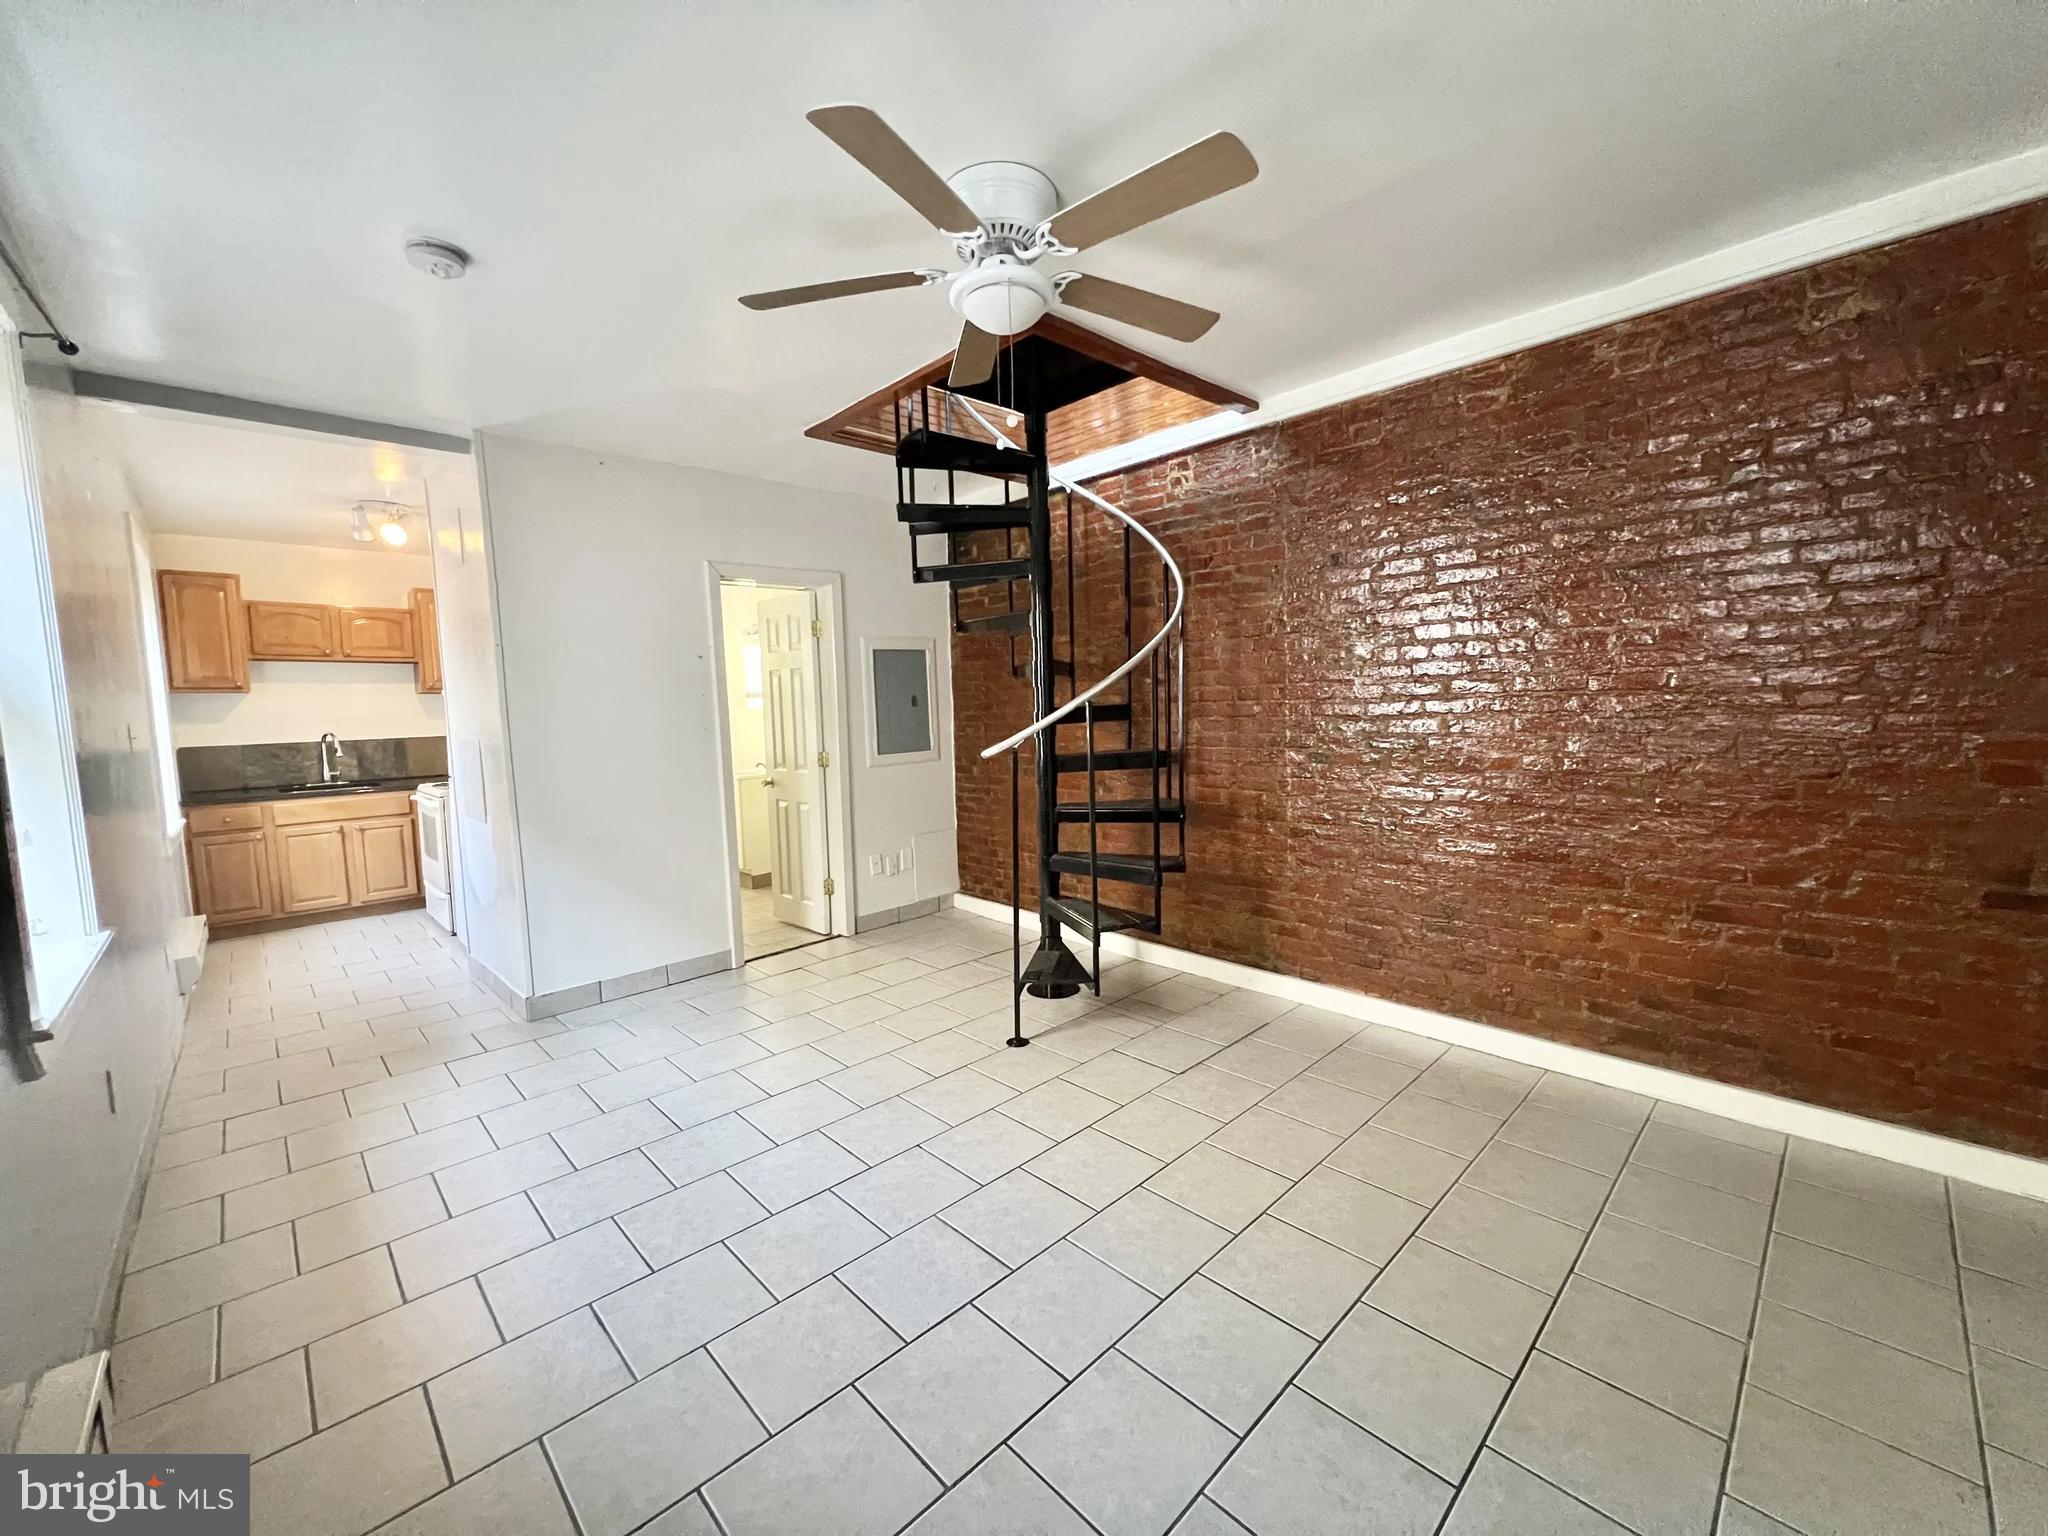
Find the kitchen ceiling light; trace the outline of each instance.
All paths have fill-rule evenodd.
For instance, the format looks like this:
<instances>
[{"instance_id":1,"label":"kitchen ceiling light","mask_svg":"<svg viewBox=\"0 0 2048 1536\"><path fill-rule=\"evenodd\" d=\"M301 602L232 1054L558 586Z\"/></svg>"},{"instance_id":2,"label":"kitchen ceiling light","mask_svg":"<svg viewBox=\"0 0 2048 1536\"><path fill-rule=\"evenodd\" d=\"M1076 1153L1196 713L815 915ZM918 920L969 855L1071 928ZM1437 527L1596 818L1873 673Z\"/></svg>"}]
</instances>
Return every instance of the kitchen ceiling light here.
<instances>
[{"instance_id":1,"label":"kitchen ceiling light","mask_svg":"<svg viewBox=\"0 0 2048 1536\"><path fill-rule=\"evenodd\" d=\"M412 509L403 503L386 500L364 500L351 505L352 537L361 543L381 540L390 547L398 548L407 544L409 533L404 520Z\"/></svg>"}]
</instances>

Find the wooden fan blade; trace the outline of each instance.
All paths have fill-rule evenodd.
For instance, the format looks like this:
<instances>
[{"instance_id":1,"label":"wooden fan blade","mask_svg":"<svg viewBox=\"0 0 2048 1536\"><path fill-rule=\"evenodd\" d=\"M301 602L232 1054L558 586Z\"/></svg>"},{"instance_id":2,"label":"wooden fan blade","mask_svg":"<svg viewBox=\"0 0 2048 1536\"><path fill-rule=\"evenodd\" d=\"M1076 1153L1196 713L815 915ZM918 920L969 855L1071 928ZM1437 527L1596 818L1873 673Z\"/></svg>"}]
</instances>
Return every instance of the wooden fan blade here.
<instances>
[{"instance_id":1,"label":"wooden fan blade","mask_svg":"<svg viewBox=\"0 0 2048 1536\"><path fill-rule=\"evenodd\" d=\"M980 218L940 176L871 109L856 105L837 105L814 109L806 115L810 122L889 187L938 230L949 233L967 233L979 228Z\"/></svg>"},{"instance_id":2,"label":"wooden fan blade","mask_svg":"<svg viewBox=\"0 0 2048 1536\"><path fill-rule=\"evenodd\" d=\"M1078 250L1087 248L1247 183L1258 175L1258 165L1244 144L1232 133L1218 132L1060 211L1049 223L1050 233L1063 244Z\"/></svg>"},{"instance_id":3,"label":"wooden fan blade","mask_svg":"<svg viewBox=\"0 0 2048 1536\"><path fill-rule=\"evenodd\" d=\"M984 383L991 377L1002 342L1000 338L977 327L970 322L964 322L948 379L949 387L960 389Z\"/></svg>"},{"instance_id":4,"label":"wooden fan blade","mask_svg":"<svg viewBox=\"0 0 2048 1536\"><path fill-rule=\"evenodd\" d=\"M1221 318L1217 312L1128 285L1085 274L1067 283L1060 293L1062 303L1184 342L1192 342L1201 338Z\"/></svg>"},{"instance_id":5,"label":"wooden fan blade","mask_svg":"<svg viewBox=\"0 0 2048 1536\"><path fill-rule=\"evenodd\" d=\"M857 294L901 288L923 286L926 280L922 274L912 271L838 280L741 296L739 303L753 310L767 310Z\"/></svg>"}]
</instances>

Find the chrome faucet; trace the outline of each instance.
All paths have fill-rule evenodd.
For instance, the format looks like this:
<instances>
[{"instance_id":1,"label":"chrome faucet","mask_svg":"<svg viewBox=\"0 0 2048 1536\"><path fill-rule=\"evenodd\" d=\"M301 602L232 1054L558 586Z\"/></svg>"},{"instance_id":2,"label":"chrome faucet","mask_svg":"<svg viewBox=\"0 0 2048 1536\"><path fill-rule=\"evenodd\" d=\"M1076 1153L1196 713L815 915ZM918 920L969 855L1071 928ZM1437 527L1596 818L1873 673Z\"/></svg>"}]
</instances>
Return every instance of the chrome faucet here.
<instances>
[{"instance_id":1,"label":"chrome faucet","mask_svg":"<svg viewBox=\"0 0 2048 1536\"><path fill-rule=\"evenodd\" d=\"M340 747L338 740L334 733L328 732L323 734L319 740L321 755L322 783L334 783L338 778Z\"/></svg>"}]
</instances>

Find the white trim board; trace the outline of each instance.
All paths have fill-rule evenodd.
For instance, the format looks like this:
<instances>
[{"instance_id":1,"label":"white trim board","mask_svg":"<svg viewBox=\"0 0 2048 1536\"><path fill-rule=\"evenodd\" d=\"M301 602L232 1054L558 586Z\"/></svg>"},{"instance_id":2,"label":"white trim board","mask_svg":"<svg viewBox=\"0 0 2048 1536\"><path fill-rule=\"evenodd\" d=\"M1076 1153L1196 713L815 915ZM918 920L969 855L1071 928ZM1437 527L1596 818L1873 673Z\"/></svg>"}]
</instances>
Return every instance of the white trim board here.
<instances>
[{"instance_id":1,"label":"white trim board","mask_svg":"<svg viewBox=\"0 0 2048 1536\"><path fill-rule=\"evenodd\" d=\"M1119 933L1104 936L1103 951L1128 957L1552 1071L1683 1105L1726 1118L2037 1199L2048 1200L2048 1162L1658 1067L1317 982L1290 977ZM1008 924L1014 914L1009 906L961 893L953 897L956 910ZM1019 913L1024 932L1037 934L1036 913Z\"/></svg>"},{"instance_id":2,"label":"white trim board","mask_svg":"<svg viewBox=\"0 0 2048 1536\"><path fill-rule=\"evenodd\" d=\"M1780 229L1608 288L1509 317L1274 395L1250 413L1221 412L1054 466L1055 474L1082 482L1290 419L1681 304L1701 297L2010 207L2048 194L2048 146L2041 146Z\"/></svg>"}]
</instances>

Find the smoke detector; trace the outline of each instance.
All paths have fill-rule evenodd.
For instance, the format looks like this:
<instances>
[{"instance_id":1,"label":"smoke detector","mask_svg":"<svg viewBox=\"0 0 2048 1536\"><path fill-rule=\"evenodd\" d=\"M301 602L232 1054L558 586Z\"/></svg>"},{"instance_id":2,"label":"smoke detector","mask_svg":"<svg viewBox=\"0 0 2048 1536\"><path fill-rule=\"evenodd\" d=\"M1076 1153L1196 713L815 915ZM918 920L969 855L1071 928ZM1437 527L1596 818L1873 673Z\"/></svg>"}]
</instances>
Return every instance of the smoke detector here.
<instances>
[{"instance_id":1,"label":"smoke detector","mask_svg":"<svg viewBox=\"0 0 2048 1536\"><path fill-rule=\"evenodd\" d=\"M470 262L468 255L458 247L438 240L421 238L408 241L403 248L409 263L437 279L453 281L460 278L465 274Z\"/></svg>"}]
</instances>

